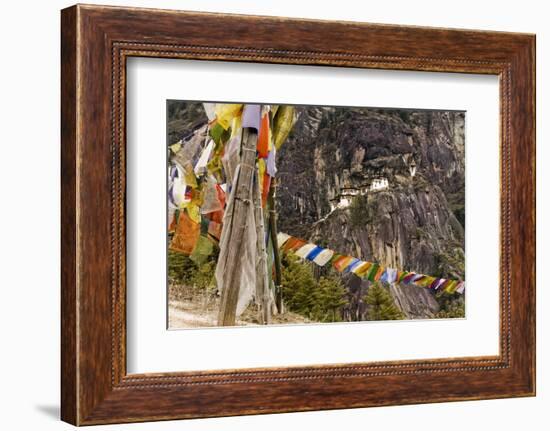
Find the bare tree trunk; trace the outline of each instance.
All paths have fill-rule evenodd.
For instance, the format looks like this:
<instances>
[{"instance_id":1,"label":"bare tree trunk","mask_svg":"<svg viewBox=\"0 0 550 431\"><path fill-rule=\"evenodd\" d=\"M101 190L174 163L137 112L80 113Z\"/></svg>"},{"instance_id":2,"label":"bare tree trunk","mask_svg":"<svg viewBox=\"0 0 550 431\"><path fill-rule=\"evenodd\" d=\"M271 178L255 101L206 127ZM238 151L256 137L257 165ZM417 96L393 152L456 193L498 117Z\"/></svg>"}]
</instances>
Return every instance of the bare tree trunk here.
<instances>
[{"instance_id":1,"label":"bare tree trunk","mask_svg":"<svg viewBox=\"0 0 550 431\"><path fill-rule=\"evenodd\" d=\"M254 194L255 216L256 226L257 250L256 285L256 297L257 301L260 306L260 322L263 324L269 324L271 320L270 295L267 263L266 240L264 221L264 214L262 204L260 186L260 179L256 171L255 176L256 180L254 184Z\"/></svg>"},{"instance_id":2,"label":"bare tree trunk","mask_svg":"<svg viewBox=\"0 0 550 431\"><path fill-rule=\"evenodd\" d=\"M239 173L238 177L234 185L235 189L234 199L229 226L225 225L223 229L229 229L228 233L229 237L225 244L229 249L224 267L227 272L224 276L224 280L218 317L218 326L235 326L237 306L241 281L242 265L242 256L246 239L246 215L251 209L252 202L251 197L255 165L257 138L257 133L251 129L243 129L243 141Z\"/></svg>"}]
</instances>

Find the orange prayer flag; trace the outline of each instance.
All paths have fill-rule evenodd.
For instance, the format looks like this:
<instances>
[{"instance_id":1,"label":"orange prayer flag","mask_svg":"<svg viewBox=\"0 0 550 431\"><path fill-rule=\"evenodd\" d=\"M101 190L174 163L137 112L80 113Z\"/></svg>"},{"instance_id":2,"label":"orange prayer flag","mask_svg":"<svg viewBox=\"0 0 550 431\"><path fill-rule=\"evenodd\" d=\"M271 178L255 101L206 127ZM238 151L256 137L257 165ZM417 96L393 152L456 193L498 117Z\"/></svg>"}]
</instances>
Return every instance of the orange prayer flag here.
<instances>
[{"instance_id":1,"label":"orange prayer flag","mask_svg":"<svg viewBox=\"0 0 550 431\"><path fill-rule=\"evenodd\" d=\"M354 258L350 256L342 256L333 263L334 267L340 272L342 272L351 262Z\"/></svg>"},{"instance_id":2,"label":"orange prayer flag","mask_svg":"<svg viewBox=\"0 0 550 431\"><path fill-rule=\"evenodd\" d=\"M381 266L380 266L377 271L375 275L374 274L374 279L375 281L379 281L381 277L385 270L385 268Z\"/></svg>"},{"instance_id":3,"label":"orange prayer flag","mask_svg":"<svg viewBox=\"0 0 550 431\"><path fill-rule=\"evenodd\" d=\"M257 149L259 157L264 159L268 157L269 149L269 116L267 112L263 116L261 120L260 130L258 136Z\"/></svg>"},{"instance_id":4,"label":"orange prayer flag","mask_svg":"<svg viewBox=\"0 0 550 431\"><path fill-rule=\"evenodd\" d=\"M290 250L292 251L296 251L306 244L307 242L303 240L299 239L298 238L295 244L294 244Z\"/></svg>"},{"instance_id":5,"label":"orange prayer flag","mask_svg":"<svg viewBox=\"0 0 550 431\"><path fill-rule=\"evenodd\" d=\"M282 251L287 252L294 251L300 248L307 243L306 242L306 241L299 239L300 238L291 237L281 248Z\"/></svg>"},{"instance_id":6,"label":"orange prayer flag","mask_svg":"<svg viewBox=\"0 0 550 431\"><path fill-rule=\"evenodd\" d=\"M175 214L170 221L168 229L168 232L171 233L175 231L176 227L176 219Z\"/></svg>"},{"instance_id":7,"label":"orange prayer flag","mask_svg":"<svg viewBox=\"0 0 550 431\"><path fill-rule=\"evenodd\" d=\"M174 251L180 252L189 256L193 251L196 245L200 235L200 224L195 222L189 217L185 211L180 211L177 226L169 248Z\"/></svg>"}]
</instances>

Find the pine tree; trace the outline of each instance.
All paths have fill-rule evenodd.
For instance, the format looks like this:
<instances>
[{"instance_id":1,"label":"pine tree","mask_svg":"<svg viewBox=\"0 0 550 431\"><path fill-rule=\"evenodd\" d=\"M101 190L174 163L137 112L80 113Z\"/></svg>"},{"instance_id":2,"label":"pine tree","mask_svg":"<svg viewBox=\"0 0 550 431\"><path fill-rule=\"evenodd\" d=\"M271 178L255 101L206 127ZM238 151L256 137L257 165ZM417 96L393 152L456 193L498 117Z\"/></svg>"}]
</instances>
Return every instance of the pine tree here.
<instances>
[{"instance_id":1,"label":"pine tree","mask_svg":"<svg viewBox=\"0 0 550 431\"><path fill-rule=\"evenodd\" d=\"M283 260L282 275L282 280L283 296L285 303L289 310L298 313L307 317L311 317L312 311L318 299L318 293L317 285L310 267L299 262L298 258L292 255L286 255Z\"/></svg>"},{"instance_id":2,"label":"pine tree","mask_svg":"<svg viewBox=\"0 0 550 431\"><path fill-rule=\"evenodd\" d=\"M340 313L339 315L338 310L348 302L345 298L346 291L342 284L341 280L335 276L329 276L319 278L319 285L321 308L323 312L323 316L321 320L331 322L341 321Z\"/></svg>"},{"instance_id":3,"label":"pine tree","mask_svg":"<svg viewBox=\"0 0 550 431\"><path fill-rule=\"evenodd\" d=\"M296 257L292 255L287 255L283 257L282 278L283 295L286 306L291 311L297 313L315 321L328 322L340 321L339 308L346 304L345 295L346 291L338 277L334 276L321 277L318 282L316 281L310 264L301 261Z\"/></svg>"},{"instance_id":4,"label":"pine tree","mask_svg":"<svg viewBox=\"0 0 550 431\"><path fill-rule=\"evenodd\" d=\"M389 292L378 283L373 283L369 288L367 294L364 299L366 303L370 306L368 313L368 320L400 320L404 318L403 314L395 304Z\"/></svg>"}]
</instances>

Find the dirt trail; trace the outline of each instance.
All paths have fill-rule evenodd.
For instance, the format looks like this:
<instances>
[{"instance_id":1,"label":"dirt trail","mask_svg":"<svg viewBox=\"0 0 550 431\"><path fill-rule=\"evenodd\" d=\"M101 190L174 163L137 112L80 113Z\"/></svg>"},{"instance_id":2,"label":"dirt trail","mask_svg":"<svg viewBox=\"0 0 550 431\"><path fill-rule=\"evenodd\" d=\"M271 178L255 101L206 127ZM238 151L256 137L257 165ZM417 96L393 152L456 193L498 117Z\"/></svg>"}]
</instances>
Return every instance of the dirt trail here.
<instances>
[{"instance_id":1,"label":"dirt trail","mask_svg":"<svg viewBox=\"0 0 550 431\"><path fill-rule=\"evenodd\" d=\"M169 329L199 328L212 327L217 327L217 311L218 309L217 302L211 301L206 302L200 301L194 301L187 299L171 299L169 302ZM307 319L294 313L287 312L281 315L276 315L272 317L272 324L290 324L309 323ZM237 321L237 326L250 326L259 324L256 319L255 314L252 310L246 310Z\"/></svg>"}]
</instances>

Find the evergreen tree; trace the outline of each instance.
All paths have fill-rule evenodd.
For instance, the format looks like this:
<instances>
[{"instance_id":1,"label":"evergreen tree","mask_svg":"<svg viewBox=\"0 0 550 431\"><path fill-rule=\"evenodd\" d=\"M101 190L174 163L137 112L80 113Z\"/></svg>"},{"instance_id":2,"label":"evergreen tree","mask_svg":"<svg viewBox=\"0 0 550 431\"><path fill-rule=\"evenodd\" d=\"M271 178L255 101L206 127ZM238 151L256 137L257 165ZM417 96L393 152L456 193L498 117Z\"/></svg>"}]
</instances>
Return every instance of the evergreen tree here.
<instances>
[{"instance_id":1,"label":"evergreen tree","mask_svg":"<svg viewBox=\"0 0 550 431\"><path fill-rule=\"evenodd\" d=\"M321 306L323 316L320 320L331 322L341 321L341 317L338 312L341 307L348 303L345 298L346 290L342 284L341 280L335 276L328 276L319 278L319 286Z\"/></svg>"},{"instance_id":2,"label":"evergreen tree","mask_svg":"<svg viewBox=\"0 0 550 431\"><path fill-rule=\"evenodd\" d=\"M298 313L307 317L311 317L312 311L318 299L319 294L311 268L307 265L300 263L297 257L289 254L284 257L282 271L282 284L284 301L290 311Z\"/></svg>"},{"instance_id":3,"label":"evergreen tree","mask_svg":"<svg viewBox=\"0 0 550 431\"><path fill-rule=\"evenodd\" d=\"M368 311L368 320L400 320L404 318L404 314L400 310L395 304L389 292L379 283L373 283L369 288L367 294L364 299L365 301L370 307Z\"/></svg>"},{"instance_id":4,"label":"evergreen tree","mask_svg":"<svg viewBox=\"0 0 550 431\"><path fill-rule=\"evenodd\" d=\"M456 293L451 294L444 292L442 292L435 296L440 306L440 311L436 314L435 318L465 318L465 304L463 295Z\"/></svg>"},{"instance_id":5,"label":"evergreen tree","mask_svg":"<svg viewBox=\"0 0 550 431\"><path fill-rule=\"evenodd\" d=\"M302 262L296 257L292 255L287 255L283 257L282 275L282 284L284 301L287 307L290 311L297 313L315 321L328 322L340 321L339 308L348 303L344 298L346 291L338 277L334 276L321 277L318 282L316 281L310 264Z\"/></svg>"}]
</instances>

